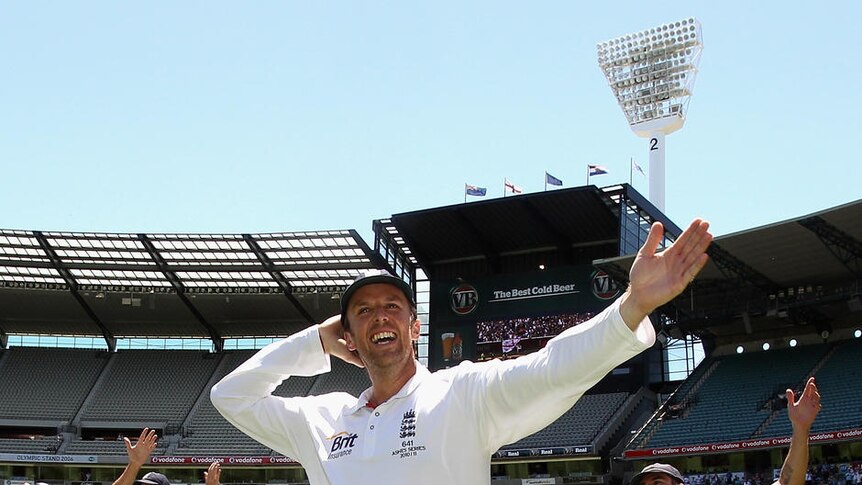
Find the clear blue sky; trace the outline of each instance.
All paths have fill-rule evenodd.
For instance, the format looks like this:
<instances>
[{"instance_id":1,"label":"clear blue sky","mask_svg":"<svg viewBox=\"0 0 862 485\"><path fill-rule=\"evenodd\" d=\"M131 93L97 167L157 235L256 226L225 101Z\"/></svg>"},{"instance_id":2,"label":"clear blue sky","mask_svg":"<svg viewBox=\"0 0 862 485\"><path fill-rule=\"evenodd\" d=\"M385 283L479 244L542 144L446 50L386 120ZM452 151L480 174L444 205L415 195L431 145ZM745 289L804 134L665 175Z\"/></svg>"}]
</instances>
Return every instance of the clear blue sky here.
<instances>
[{"instance_id":1,"label":"clear blue sky","mask_svg":"<svg viewBox=\"0 0 862 485\"><path fill-rule=\"evenodd\" d=\"M597 65L595 45L600 41L692 15L701 21L705 46L685 128L667 137L667 214L681 226L698 214L710 219L719 235L809 213L862 198L862 178L858 142L862 106L859 43L860 2L453 2L222 2L5 2L0 14L3 74L0 78L0 228L120 232L269 232L355 228L371 243L371 221L397 213L463 202L464 182L489 188L489 197L501 197L504 176L531 192L542 190L545 170L572 186L584 184L587 163L604 164L612 173L591 180L601 186L628 181L630 156L646 167L647 141L632 134ZM634 186L647 194L647 179L635 177Z\"/></svg>"}]
</instances>

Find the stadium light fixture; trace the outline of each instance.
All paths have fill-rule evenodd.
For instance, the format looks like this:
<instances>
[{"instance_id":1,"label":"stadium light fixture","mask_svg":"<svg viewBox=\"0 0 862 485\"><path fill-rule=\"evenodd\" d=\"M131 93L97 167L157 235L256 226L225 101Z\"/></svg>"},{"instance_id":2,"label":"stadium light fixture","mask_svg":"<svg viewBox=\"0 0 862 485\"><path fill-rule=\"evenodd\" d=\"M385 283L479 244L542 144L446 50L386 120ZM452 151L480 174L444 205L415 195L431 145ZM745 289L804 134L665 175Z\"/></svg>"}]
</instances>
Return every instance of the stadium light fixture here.
<instances>
[{"instance_id":1,"label":"stadium light fixture","mask_svg":"<svg viewBox=\"0 0 862 485\"><path fill-rule=\"evenodd\" d=\"M665 153L664 140L665 136L681 128L684 123L703 46L700 22L693 18L688 18L622 36L597 44L598 62L620 107L635 134L649 139L649 198L659 210L665 210Z\"/></svg>"}]
</instances>

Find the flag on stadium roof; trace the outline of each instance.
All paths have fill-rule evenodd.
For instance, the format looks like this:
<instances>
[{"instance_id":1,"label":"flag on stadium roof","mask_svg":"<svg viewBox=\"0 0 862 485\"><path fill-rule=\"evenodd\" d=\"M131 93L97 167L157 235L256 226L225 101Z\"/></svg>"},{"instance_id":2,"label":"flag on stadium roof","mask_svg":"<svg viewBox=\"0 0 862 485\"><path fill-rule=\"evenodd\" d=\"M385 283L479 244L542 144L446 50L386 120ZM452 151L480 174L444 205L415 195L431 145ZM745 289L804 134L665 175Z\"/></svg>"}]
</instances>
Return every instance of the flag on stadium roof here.
<instances>
[{"instance_id":1,"label":"flag on stadium roof","mask_svg":"<svg viewBox=\"0 0 862 485\"><path fill-rule=\"evenodd\" d=\"M645 172L642 167L637 164L632 158L631 160L632 168L640 173L644 176L646 176Z\"/></svg>"},{"instance_id":2,"label":"flag on stadium roof","mask_svg":"<svg viewBox=\"0 0 862 485\"><path fill-rule=\"evenodd\" d=\"M596 165L590 164L589 166L588 164L589 172L589 176L594 176L598 175L607 174L609 170L605 167L601 165Z\"/></svg>"},{"instance_id":3,"label":"flag on stadium roof","mask_svg":"<svg viewBox=\"0 0 862 485\"><path fill-rule=\"evenodd\" d=\"M469 184L465 184L465 194L472 196L485 196L487 191L485 187L480 187L473 185Z\"/></svg>"},{"instance_id":4,"label":"flag on stadium roof","mask_svg":"<svg viewBox=\"0 0 862 485\"><path fill-rule=\"evenodd\" d=\"M562 186L563 182L559 179L555 177L547 172L545 172L545 183L548 184L556 186Z\"/></svg>"},{"instance_id":5,"label":"flag on stadium roof","mask_svg":"<svg viewBox=\"0 0 862 485\"><path fill-rule=\"evenodd\" d=\"M509 181L508 179L504 179L504 197L507 191L510 191L514 194L519 194L523 192L522 188Z\"/></svg>"}]
</instances>

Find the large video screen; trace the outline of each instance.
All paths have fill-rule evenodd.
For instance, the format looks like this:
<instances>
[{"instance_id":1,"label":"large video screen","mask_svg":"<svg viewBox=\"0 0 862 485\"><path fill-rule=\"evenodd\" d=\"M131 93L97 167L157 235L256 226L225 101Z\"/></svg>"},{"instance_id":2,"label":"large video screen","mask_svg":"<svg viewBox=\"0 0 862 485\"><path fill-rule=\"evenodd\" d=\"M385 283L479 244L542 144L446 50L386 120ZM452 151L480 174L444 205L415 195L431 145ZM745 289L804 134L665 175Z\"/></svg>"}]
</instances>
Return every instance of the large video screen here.
<instances>
[{"instance_id":1,"label":"large video screen","mask_svg":"<svg viewBox=\"0 0 862 485\"><path fill-rule=\"evenodd\" d=\"M476 346L477 360L481 361L496 358L509 358L529 353L544 347L548 340L557 335L566 329L588 320L596 314L592 312L584 313L570 313L564 314L478 321L476 325Z\"/></svg>"},{"instance_id":2,"label":"large video screen","mask_svg":"<svg viewBox=\"0 0 862 485\"><path fill-rule=\"evenodd\" d=\"M432 282L430 300L430 323L429 364L435 369L453 366L465 359L477 361L499 358L510 358L536 351L546 345L547 341L566 329L584 322L605 308L620 295L620 290L607 274L587 265L567 267L467 281Z\"/></svg>"}]
</instances>

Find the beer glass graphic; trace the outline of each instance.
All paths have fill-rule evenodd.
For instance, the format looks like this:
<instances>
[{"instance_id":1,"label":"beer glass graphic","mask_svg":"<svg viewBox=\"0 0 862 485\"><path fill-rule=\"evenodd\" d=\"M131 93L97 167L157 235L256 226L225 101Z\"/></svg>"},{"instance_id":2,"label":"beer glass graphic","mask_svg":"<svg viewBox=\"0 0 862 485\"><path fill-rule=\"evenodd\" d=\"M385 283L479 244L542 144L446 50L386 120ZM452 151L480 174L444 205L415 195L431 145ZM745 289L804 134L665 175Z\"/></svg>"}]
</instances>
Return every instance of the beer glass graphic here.
<instances>
[{"instance_id":1,"label":"beer glass graphic","mask_svg":"<svg viewBox=\"0 0 862 485\"><path fill-rule=\"evenodd\" d=\"M446 332L441 334L442 348L442 355L444 362L450 362L452 359L452 355L453 345L455 334L452 332Z\"/></svg>"}]
</instances>

